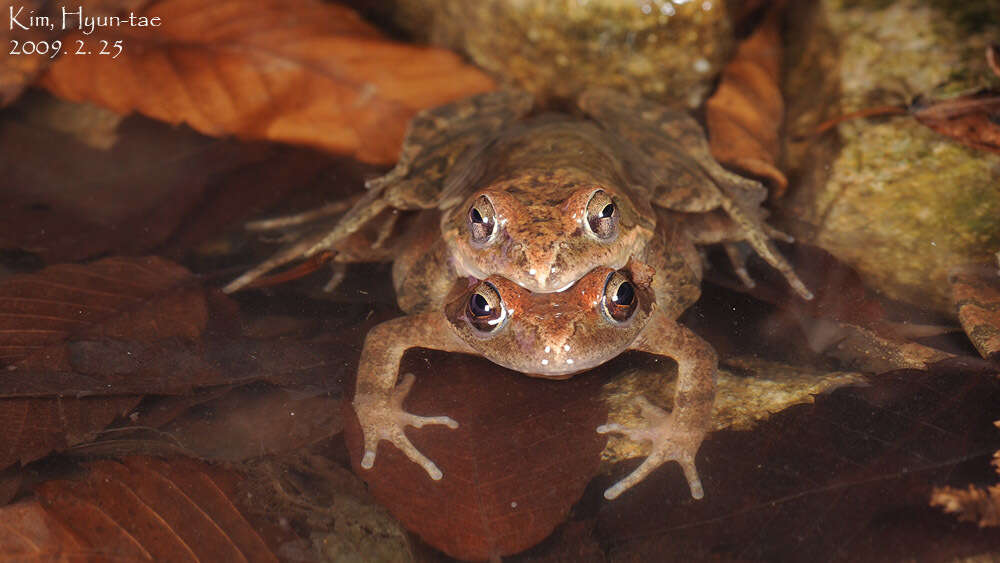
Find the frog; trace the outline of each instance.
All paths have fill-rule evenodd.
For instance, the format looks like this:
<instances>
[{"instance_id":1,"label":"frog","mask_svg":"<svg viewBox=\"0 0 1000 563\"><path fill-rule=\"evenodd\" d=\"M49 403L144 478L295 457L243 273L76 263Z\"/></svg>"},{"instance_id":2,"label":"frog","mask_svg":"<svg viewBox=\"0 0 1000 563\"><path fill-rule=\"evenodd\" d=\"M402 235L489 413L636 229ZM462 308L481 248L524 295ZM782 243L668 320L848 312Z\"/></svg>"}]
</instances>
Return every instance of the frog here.
<instances>
[{"instance_id":1,"label":"frog","mask_svg":"<svg viewBox=\"0 0 1000 563\"><path fill-rule=\"evenodd\" d=\"M674 359L679 366L672 411L668 412L644 399L636 401L642 421L634 426L606 424L595 429L600 433L623 433L633 440L650 442L651 453L638 467L604 492L605 499L615 499L668 461L680 463L693 498L701 499L705 493L694 459L711 421L717 358L711 346L675 318L700 296L701 258L680 222L662 221L652 242L620 268L598 265L560 292L534 292L496 273L481 279L469 277L456 283L440 307L383 322L372 329L366 337L359 365L353 405L362 430L364 446L360 464L365 470L374 467L380 441L389 441L436 481L444 477L440 468L413 445L403 430L407 426L443 425L455 429L459 423L446 415L422 416L406 412L401 406L416 381L412 374L405 374L397 386L399 362L407 349L420 347L481 356L501 366L541 379L565 379L589 370L631 349ZM404 276L427 263L424 258L435 242L428 237L407 250L394 274ZM420 285L403 283L399 291L406 292Z\"/></svg>"},{"instance_id":2,"label":"frog","mask_svg":"<svg viewBox=\"0 0 1000 563\"><path fill-rule=\"evenodd\" d=\"M439 424L456 428L457 422L445 416L418 416L403 412L401 404L413 383L412 375L399 378L398 363L405 349L420 347L475 354L529 375L555 378L573 375L632 348L675 358L681 367L675 412L667 414L643 400L637 406L653 426L640 428L602 426L604 432L621 432L660 444L638 470L605 492L612 499L669 459L680 462L696 499L704 494L692 461L704 434L714 392L715 357L711 347L675 319L698 298L702 270L698 245L723 243L744 283L752 283L733 244L743 241L783 275L793 289L806 299L812 296L775 247L772 238L789 238L765 223L761 204L767 192L757 183L726 171L711 158L701 128L687 114L609 90L592 90L582 95L577 106L583 115L545 114L530 116L531 96L511 91L494 92L424 112L412 121L398 164L388 174L367 183L367 190L333 228L305 238L238 278L225 289L230 292L284 262L335 250L343 257L390 257L398 305L408 315L373 327L365 339L353 403L366 439L361 467L373 468L378 442L386 438L436 480L443 472L411 445L402 428ZM500 324L518 333L547 323L543 315L529 316L517 311L545 310L583 316L580 335L541 347L489 346L502 340L462 331L448 312L474 298L494 309L505 303L545 303L530 307L511 306L513 313ZM652 308L628 322L595 329L608 319L592 303L569 298L577 291L602 285L594 281L609 270L626 277L635 297ZM371 223L406 209L417 213L406 234L391 251L360 252L346 244ZM495 291L456 298L463 285ZM561 346L570 346L576 356L544 357ZM540 368L546 360L562 368Z\"/></svg>"},{"instance_id":3,"label":"frog","mask_svg":"<svg viewBox=\"0 0 1000 563\"><path fill-rule=\"evenodd\" d=\"M585 91L577 103L580 115L546 113L534 115L531 94L512 90L495 91L422 112L411 121L397 165L387 174L366 183L367 189L333 228L305 237L231 282L224 291L241 289L265 273L292 260L332 252L335 261L351 261L372 256L351 246L351 236L389 211L415 211L435 209L442 213L436 231L439 241L429 256L440 266L426 269L422 303L399 303L405 312L441 301L455 279L499 274L533 292L560 292L598 264L620 268L653 240L659 209L674 211L697 245L723 244L738 277L749 287L754 285L745 266L743 242L783 275L794 291L807 300L811 294L772 242L793 239L767 224L761 204L767 195L761 184L725 170L712 158L699 123L685 113L605 88ZM333 205L330 209L341 213L344 207Z\"/></svg>"}]
</instances>

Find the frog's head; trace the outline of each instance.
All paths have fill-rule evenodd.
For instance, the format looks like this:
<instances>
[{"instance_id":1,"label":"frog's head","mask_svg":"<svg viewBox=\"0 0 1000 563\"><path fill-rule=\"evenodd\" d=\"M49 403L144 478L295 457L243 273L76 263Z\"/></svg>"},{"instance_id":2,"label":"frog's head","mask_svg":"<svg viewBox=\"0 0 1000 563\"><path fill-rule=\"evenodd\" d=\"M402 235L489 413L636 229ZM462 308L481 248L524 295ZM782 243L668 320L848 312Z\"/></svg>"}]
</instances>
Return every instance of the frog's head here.
<instances>
[{"instance_id":1,"label":"frog's head","mask_svg":"<svg viewBox=\"0 0 1000 563\"><path fill-rule=\"evenodd\" d=\"M563 290L597 264L620 268L649 240L654 224L651 213L641 213L624 192L607 182L596 183L587 178L567 177L565 171L547 173L529 173L495 183L475 192L465 202L445 212L442 225L443 235L462 273L481 279L494 274L500 275L531 291L543 293Z\"/></svg>"},{"instance_id":2,"label":"frog's head","mask_svg":"<svg viewBox=\"0 0 1000 563\"><path fill-rule=\"evenodd\" d=\"M469 345L489 360L508 368L540 377L560 379L604 363L629 348L646 324L655 306L649 267L631 261L628 268L620 270L603 267L595 268L566 290L554 293L534 293L500 276L493 276L481 281L475 280L446 305L445 313L456 330Z\"/></svg>"}]
</instances>

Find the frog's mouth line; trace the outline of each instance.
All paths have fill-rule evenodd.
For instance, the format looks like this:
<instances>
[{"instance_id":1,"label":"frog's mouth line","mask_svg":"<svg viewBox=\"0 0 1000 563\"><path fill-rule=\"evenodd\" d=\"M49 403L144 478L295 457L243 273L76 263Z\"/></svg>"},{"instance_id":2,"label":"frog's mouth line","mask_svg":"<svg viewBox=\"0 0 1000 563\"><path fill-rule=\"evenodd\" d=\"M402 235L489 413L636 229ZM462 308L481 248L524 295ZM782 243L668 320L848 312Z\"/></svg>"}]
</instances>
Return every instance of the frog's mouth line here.
<instances>
[{"instance_id":1,"label":"frog's mouth line","mask_svg":"<svg viewBox=\"0 0 1000 563\"><path fill-rule=\"evenodd\" d=\"M486 273L477 267L462 260L457 264L461 267L459 273L462 276L467 276L481 280L487 279L491 275ZM561 293L573 287L583 276L581 276L576 279L559 288L551 290L542 290L530 288L520 283L517 280L506 278L510 281L515 283L524 289L536 294ZM627 263L627 259L620 264L608 266L615 270L620 270L624 268Z\"/></svg>"}]
</instances>

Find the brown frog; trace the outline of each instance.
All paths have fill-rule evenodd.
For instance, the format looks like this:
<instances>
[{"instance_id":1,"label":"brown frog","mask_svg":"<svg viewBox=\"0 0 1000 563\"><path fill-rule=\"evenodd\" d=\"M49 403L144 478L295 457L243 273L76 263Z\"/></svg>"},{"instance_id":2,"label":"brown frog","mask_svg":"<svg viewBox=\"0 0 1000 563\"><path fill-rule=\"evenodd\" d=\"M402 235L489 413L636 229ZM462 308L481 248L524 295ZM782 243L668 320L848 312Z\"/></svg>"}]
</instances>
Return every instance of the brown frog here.
<instances>
[{"instance_id":1,"label":"brown frog","mask_svg":"<svg viewBox=\"0 0 1000 563\"><path fill-rule=\"evenodd\" d=\"M781 234L764 224L760 204L765 192L758 184L726 172L710 158L701 129L686 115L603 89L586 93L579 104L590 120L552 114L525 119L531 99L514 92L496 92L426 112L414 119L397 168L369 185L369 190L333 230L303 241L235 281L228 291L287 260L328 250L342 250L346 238L390 208L423 210L397 251L390 252L398 303L409 316L379 324L366 336L354 402L366 441L362 467L372 468L379 440L389 440L437 480L441 470L412 446L402 428L430 424L458 425L449 417L421 417L404 412L401 405L414 380L411 375L397 387L399 360L407 348L420 347L479 354L505 366L539 377L565 377L603 362L630 348L673 357L681 370L672 414L644 402L640 406L647 423L642 428L601 427L653 442L653 452L641 467L605 493L612 499L668 459L681 462L695 498L703 495L693 460L708 424L714 392L715 355L706 343L674 320L698 297L702 263L694 244L745 241L780 272L803 297L811 296L769 240ZM616 318L608 299L633 307L623 319Z\"/></svg>"},{"instance_id":2,"label":"brown frog","mask_svg":"<svg viewBox=\"0 0 1000 563\"><path fill-rule=\"evenodd\" d=\"M343 262L364 259L344 240L386 210L441 210L437 244L427 253L436 266L422 270L424 295L421 303L399 302L406 311L440 302L456 279L499 274L534 292L560 291L597 265L622 268L631 256L642 253L656 230L658 208L680 212L690 237L698 244L724 243L743 282L752 286L734 242L743 241L783 274L795 290L808 299L810 294L771 242L771 237L791 239L766 225L760 205L766 194L759 184L728 172L712 159L700 126L684 113L608 90L589 90L578 103L590 120L557 114L526 118L532 108L529 94L510 91L493 92L423 112L413 120L396 167L389 174L368 183L368 191L333 229L302 240L227 285L227 292L241 288L269 270L294 259L333 250Z\"/></svg>"},{"instance_id":3,"label":"brown frog","mask_svg":"<svg viewBox=\"0 0 1000 563\"><path fill-rule=\"evenodd\" d=\"M710 422L717 360L711 347L674 318L699 296L701 258L681 228L662 224L644 256L631 258L624 268L597 266L562 292L534 293L497 274L481 280L471 278L453 288L443 307L381 323L368 333L360 362L354 404L364 435L363 468L373 468L379 441L388 440L426 470L431 479L442 479L442 471L429 459L417 450L404 433L404 427L443 424L455 429L459 423L446 416L423 417L405 412L401 406L415 379L409 373L397 387L399 361L407 348L420 347L481 355L502 366L539 378L563 379L606 362L629 349L675 358L680 368L672 412L668 413L644 400L638 403L645 423L631 429L613 424L600 426L597 432L623 432L635 441L651 441L651 454L638 468L604 493L612 500L668 460L680 462L695 498L703 497L703 489L693 461ZM397 261L398 271L418 267L423 253L414 246ZM425 239L427 249L435 243Z\"/></svg>"}]
</instances>

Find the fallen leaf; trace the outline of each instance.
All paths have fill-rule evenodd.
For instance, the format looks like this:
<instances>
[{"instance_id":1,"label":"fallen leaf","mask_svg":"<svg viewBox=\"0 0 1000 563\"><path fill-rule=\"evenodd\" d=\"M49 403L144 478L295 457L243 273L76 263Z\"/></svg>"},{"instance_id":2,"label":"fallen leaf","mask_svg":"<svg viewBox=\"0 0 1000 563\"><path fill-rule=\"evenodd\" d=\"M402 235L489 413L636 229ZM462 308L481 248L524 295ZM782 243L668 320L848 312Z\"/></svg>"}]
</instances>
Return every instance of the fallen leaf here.
<instances>
[{"instance_id":1,"label":"fallen leaf","mask_svg":"<svg viewBox=\"0 0 1000 563\"><path fill-rule=\"evenodd\" d=\"M137 405L143 395L153 393L185 393L196 387L246 382L257 379L299 384L305 381L336 391L344 368L333 349L295 341L255 341L217 333L207 340L204 333L211 326L215 332L230 323L235 312L227 297L203 289L197 279L183 268L161 258L109 258L89 265L56 265L36 273L14 276L0 284L0 398L0 424L6 431L0 435L0 466L37 459L52 450L88 441L115 418Z\"/></svg>"},{"instance_id":2,"label":"fallen leaf","mask_svg":"<svg viewBox=\"0 0 1000 563\"><path fill-rule=\"evenodd\" d=\"M770 418L748 432L721 431L709 434L697 458L706 498L693 503L671 501L687 491L679 469L656 473L614 501L599 504L596 534L610 561L685 561L691 558L720 561L792 561L829 559L835 553L855 561L957 560L1000 549L1000 534L979 532L974 526L957 526L953 519L928 506L928 495L933 486L990 478L982 468L997 444L996 430L989 424L1000 396L1000 384L995 377L964 374L941 375L909 371L870 379L870 386L843 388L817 397L814 404L792 407ZM614 475L600 478L592 488L595 497ZM580 504L585 506L592 500L586 497Z\"/></svg>"},{"instance_id":3,"label":"fallen leaf","mask_svg":"<svg viewBox=\"0 0 1000 563\"><path fill-rule=\"evenodd\" d=\"M753 34L739 44L731 60L723 69L719 85L706 104L706 120L712 154L719 161L744 173L763 179L771 187L773 197L780 197L787 187L788 180L776 164L780 156L779 134L783 120L784 104L780 87L782 52L780 28L784 2L775 2Z\"/></svg>"},{"instance_id":4,"label":"fallen leaf","mask_svg":"<svg viewBox=\"0 0 1000 563\"><path fill-rule=\"evenodd\" d=\"M374 163L394 163L409 119L418 111L494 87L487 75L465 64L452 52L389 41L348 7L314 0L229 0L207 4L198 0L161 0L140 13L144 16L161 18L161 28L103 28L91 35L73 34L63 38L69 44L81 39L96 49L99 41L121 41L125 48L120 56L65 56L52 65L40 83L61 98L98 103L123 114L135 111L171 123L184 123L211 137L228 135L308 145Z\"/></svg>"},{"instance_id":5,"label":"fallen leaf","mask_svg":"<svg viewBox=\"0 0 1000 563\"><path fill-rule=\"evenodd\" d=\"M364 182L358 167L315 151L262 143L241 143L204 137L186 128L175 128L140 117L127 118L114 132L119 141L106 151L82 143L76 133L65 133L65 123L50 122L56 114L38 108L52 105L45 94L31 94L7 110L7 119L0 121L0 172L6 180L5 189L0 191L0 248L31 252L47 263L82 260L102 255L140 255L153 252L179 258L198 245L288 197L323 186L327 198L353 192ZM330 187L331 175L342 180Z\"/></svg>"},{"instance_id":6,"label":"fallen leaf","mask_svg":"<svg viewBox=\"0 0 1000 563\"><path fill-rule=\"evenodd\" d=\"M99 461L89 465L84 476L79 481L47 481L36 489L36 499L0 508L0 557L9 560L61 561L77 560L182 561L279 561L232 501L239 475L187 459L128 458L121 462Z\"/></svg>"},{"instance_id":7,"label":"fallen leaf","mask_svg":"<svg viewBox=\"0 0 1000 563\"><path fill-rule=\"evenodd\" d=\"M932 101L919 98L910 105L910 113L917 121L939 133L969 147L996 153L1000 153L1000 92L987 90L946 100Z\"/></svg>"},{"instance_id":8,"label":"fallen leaf","mask_svg":"<svg viewBox=\"0 0 1000 563\"><path fill-rule=\"evenodd\" d=\"M544 381L506 370L483 359L451 354L410 352L404 360L399 373L414 372L418 379L404 407L410 412L427 415L447 414L461 424L456 430L433 426L406 432L417 448L439 465L445 477L433 482L422 469L385 441L380 445L373 470L360 469L361 435L352 408L345 418L346 438L355 472L368 482L372 495L406 526L432 546L456 558L478 560L515 553L539 543L563 521L598 469L605 438L594 431L607 417L598 396L601 382L615 368L613 364L567 381Z\"/></svg>"},{"instance_id":9,"label":"fallen leaf","mask_svg":"<svg viewBox=\"0 0 1000 563\"><path fill-rule=\"evenodd\" d=\"M11 18L17 19L20 13L41 15L55 13L43 9L47 3L43 0L26 0L16 5L12 2L4 2L3 6L9 8L3 11L7 25L0 26L0 38L7 51L0 65L0 107L6 106L15 100L35 79L51 61L50 55L32 54L10 54L15 44L19 46L18 52L23 51L23 41L43 41L57 37L55 33L36 27L24 30L11 22Z\"/></svg>"},{"instance_id":10,"label":"fallen leaf","mask_svg":"<svg viewBox=\"0 0 1000 563\"><path fill-rule=\"evenodd\" d=\"M34 371L71 371L69 339L85 335L108 338L127 337L138 341L172 337L193 339L199 336L207 321L207 308L198 286L190 286L191 276L181 267L155 259L109 259L87 266L67 265L51 267L36 274L13 276L0 284L0 365L5 366L3 377L12 378ZM55 449L81 441L139 402L140 396L115 396L106 398L5 399L0 410L4 432L0 438L0 467L36 459ZM174 290L167 299L156 300L151 298L169 289ZM139 312L142 305L146 305L146 315ZM58 386L51 390L55 396L60 392Z\"/></svg>"},{"instance_id":11,"label":"fallen leaf","mask_svg":"<svg viewBox=\"0 0 1000 563\"><path fill-rule=\"evenodd\" d=\"M1000 360L1000 272L994 266L984 268L968 268L954 272L949 278L952 288L952 296L961 325L983 358Z\"/></svg>"},{"instance_id":12,"label":"fallen leaf","mask_svg":"<svg viewBox=\"0 0 1000 563\"><path fill-rule=\"evenodd\" d=\"M1000 526L1000 483L984 489L969 485L967 489L958 489L950 487L935 488L931 496L930 506L939 506L945 513L957 514L960 521L975 522L980 527L995 527ZM1000 475L1000 450L994 453L993 466ZM1000 421L995 421L995 425L1000 427Z\"/></svg>"}]
</instances>

